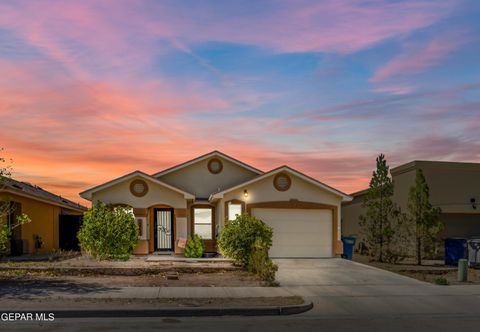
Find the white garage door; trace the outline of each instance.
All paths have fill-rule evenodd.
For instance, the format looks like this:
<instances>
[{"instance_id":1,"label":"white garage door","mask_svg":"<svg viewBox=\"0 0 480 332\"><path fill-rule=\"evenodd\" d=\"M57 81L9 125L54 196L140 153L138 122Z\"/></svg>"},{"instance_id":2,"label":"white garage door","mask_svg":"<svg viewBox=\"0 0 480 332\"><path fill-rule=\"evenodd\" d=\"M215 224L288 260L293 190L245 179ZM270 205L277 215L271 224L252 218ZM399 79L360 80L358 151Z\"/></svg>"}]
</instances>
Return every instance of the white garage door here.
<instances>
[{"instance_id":1,"label":"white garage door","mask_svg":"<svg viewBox=\"0 0 480 332\"><path fill-rule=\"evenodd\" d=\"M262 220L273 228L273 245L269 252L270 256L275 258L286 257L332 257L332 210L302 209L255 208L251 211L254 216Z\"/></svg>"}]
</instances>

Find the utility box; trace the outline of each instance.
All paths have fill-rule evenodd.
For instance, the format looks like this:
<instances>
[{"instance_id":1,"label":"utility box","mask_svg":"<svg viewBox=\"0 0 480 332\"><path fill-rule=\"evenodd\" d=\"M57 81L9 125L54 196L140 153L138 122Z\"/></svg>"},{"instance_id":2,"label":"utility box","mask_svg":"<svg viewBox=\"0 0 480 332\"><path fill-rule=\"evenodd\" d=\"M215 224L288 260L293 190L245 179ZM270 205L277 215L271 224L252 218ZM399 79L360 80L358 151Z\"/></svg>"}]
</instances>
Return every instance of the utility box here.
<instances>
[{"instance_id":1,"label":"utility box","mask_svg":"<svg viewBox=\"0 0 480 332\"><path fill-rule=\"evenodd\" d=\"M480 237L478 238L474 238L470 239L467 241L468 245L468 265L471 267L476 268L480 268Z\"/></svg>"}]
</instances>

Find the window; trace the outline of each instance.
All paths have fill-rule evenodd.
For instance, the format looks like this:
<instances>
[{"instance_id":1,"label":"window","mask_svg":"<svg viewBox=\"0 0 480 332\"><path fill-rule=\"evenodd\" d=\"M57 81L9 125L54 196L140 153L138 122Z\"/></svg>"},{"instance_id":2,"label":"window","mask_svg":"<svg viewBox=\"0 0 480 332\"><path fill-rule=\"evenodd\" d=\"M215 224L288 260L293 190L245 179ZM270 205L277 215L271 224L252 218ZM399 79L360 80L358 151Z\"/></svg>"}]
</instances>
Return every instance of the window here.
<instances>
[{"instance_id":1,"label":"window","mask_svg":"<svg viewBox=\"0 0 480 332\"><path fill-rule=\"evenodd\" d=\"M136 220L137 225L139 229L139 239L142 240L147 240L147 229L148 231L147 222L147 218L145 217L137 217Z\"/></svg>"},{"instance_id":2,"label":"window","mask_svg":"<svg viewBox=\"0 0 480 332\"><path fill-rule=\"evenodd\" d=\"M204 208L194 208L194 233L200 236L205 240L212 240L212 218L213 214L212 212L212 208L206 207Z\"/></svg>"},{"instance_id":3,"label":"window","mask_svg":"<svg viewBox=\"0 0 480 332\"><path fill-rule=\"evenodd\" d=\"M275 188L279 191L285 191L289 189L291 185L291 180L289 176L285 173L278 173L274 178L274 179L273 183Z\"/></svg>"},{"instance_id":4,"label":"window","mask_svg":"<svg viewBox=\"0 0 480 332\"><path fill-rule=\"evenodd\" d=\"M10 205L8 210L6 211L8 212L7 219L8 225L10 228L14 227L12 230L12 237L10 238L17 240L21 239L21 232L22 226L18 225L17 218L18 217L22 215L22 204L18 202L10 202Z\"/></svg>"},{"instance_id":5,"label":"window","mask_svg":"<svg viewBox=\"0 0 480 332\"><path fill-rule=\"evenodd\" d=\"M237 203L229 203L228 206L228 220L235 220L237 215L241 215L242 211L242 205Z\"/></svg>"},{"instance_id":6,"label":"window","mask_svg":"<svg viewBox=\"0 0 480 332\"><path fill-rule=\"evenodd\" d=\"M213 174L217 174L221 172L223 168L223 165L220 159L216 158L211 158L213 159L210 159L207 165L208 170Z\"/></svg>"},{"instance_id":7,"label":"window","mask_svg":"<svg viewBox=\"0 0 480 332\"><path fill-rule=\"evenodd\" d=\"M148 191L148 186L146 182L140 179L135 179L137 180L133 180L130 184L130 190L133 195L137 197L141 197L145 196Z\"/></svg>"}]
</instances>

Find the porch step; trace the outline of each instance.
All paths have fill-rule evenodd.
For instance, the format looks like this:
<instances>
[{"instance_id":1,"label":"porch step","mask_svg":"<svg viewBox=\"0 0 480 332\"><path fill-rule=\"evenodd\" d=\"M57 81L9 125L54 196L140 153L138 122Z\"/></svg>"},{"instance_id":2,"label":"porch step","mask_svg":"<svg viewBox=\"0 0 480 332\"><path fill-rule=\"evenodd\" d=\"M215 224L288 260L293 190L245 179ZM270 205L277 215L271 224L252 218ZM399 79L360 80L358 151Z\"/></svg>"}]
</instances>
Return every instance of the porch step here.
<instances>
[{"instance_id":1,"label":"porch step","mask_svg":"<svg viewBox=\"0 0 480 332\"><path fill-rule=\"evenodd\" d=\"M152 255L165 256L170 256L174 254L174 252L172 251L156 251L158 252L153 252Z\"/></svg>"},{"instance_id":2,"label":"porch step","mask_svg":"<svg viewBox=\"0 0 480 332\"><path fill-rule=\"evenodd\" d=\"M173 262L196 263L196 262L201 263L208 263L206 262L215 263L222 263L220 262L228 263L232 263L233 261L232 259L220 257L208 258L187 258L183 256L167 255L150 255L146 258L146 262L157 262L166 261Z\"/></svg>"}]
</instances>

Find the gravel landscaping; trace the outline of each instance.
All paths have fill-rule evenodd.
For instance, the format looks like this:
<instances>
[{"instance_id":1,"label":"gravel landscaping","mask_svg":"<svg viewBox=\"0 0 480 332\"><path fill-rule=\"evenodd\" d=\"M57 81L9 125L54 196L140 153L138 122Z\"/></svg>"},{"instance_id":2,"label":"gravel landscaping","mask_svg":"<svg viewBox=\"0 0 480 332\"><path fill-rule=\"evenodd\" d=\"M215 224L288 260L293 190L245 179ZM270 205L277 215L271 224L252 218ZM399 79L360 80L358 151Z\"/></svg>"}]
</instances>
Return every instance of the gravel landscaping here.
<instances>
[{"instance_id":1,"label":"gravel landscaping","mask_svg":"<svg viewBox=\"0 0 480 332\"><path fill-rule=\"evenodd\" d=\"M457 281L457 267L444 265L441 261L425 261L425 265L417 265L408 260L398 264L392 264L375 262L371 261L369 256L354 254L353 260L363 264L369 265L423 281L438 284L439 281L445 281L449 284L480 284L480 270L469 268L468 275L468 282L466 283Z\"/></svg>"}]
</instances>

